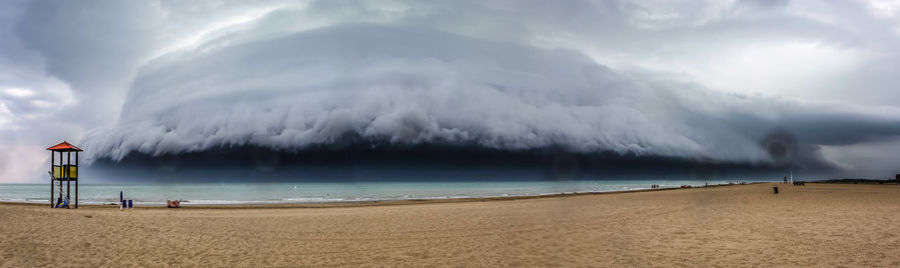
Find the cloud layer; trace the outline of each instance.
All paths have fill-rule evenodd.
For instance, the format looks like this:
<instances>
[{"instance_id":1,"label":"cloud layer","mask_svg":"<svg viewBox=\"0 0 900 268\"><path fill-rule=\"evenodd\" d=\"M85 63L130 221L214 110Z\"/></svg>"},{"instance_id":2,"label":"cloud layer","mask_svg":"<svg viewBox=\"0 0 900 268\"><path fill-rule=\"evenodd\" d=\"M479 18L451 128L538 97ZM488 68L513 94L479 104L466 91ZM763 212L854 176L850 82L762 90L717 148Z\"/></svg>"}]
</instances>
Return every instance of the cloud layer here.
<instances>
[{"instance_id":1,"label":"cloud layer","mask_svg":"<svg viewBox=\"0 0 900 268\"><path fill-rule=\"evenodd\" d=\"M49 158L42 149L66 139L82 146L95 158L119 159L133 153L166 154L202 151L224 146L256 145L287 151L352 143L397 147L433 143L507 150L550 147L585 153L604 151L679 158L705 162L776 163L799 162L806 166L832 166L844 169L833 176L866 176L900 172L900 167L888 163L895 158L897 109L896 71L900 68L900 4L881 0L778 0L690 1L630 0L512 1L320 0L298 1L96 1L90 4L13 0L0 3L0 86L0 146L13 149L0 152L0 181L42 181Z\"/></svg>"},{"instance_id":2,"label":"cloud layer","mask_svg":"<svg viewBox=\"0 0 900 268\"><path fill-rule=\"evenodd\" d=\"M130 90L119 122L110 128L97 129L88 134L85 146L93 149L89 158L121 159L131 153L155 155L189 153L224 147L255 146L298 152L312 146L331 146L352 142L394 146L441 144L509 150L523 150L559 147L572 152L585 153L612 152L627 154L686 158L702 161L766 164L794 160L806 165L822 163L816 145L856 143L900 134L900 112L895 109L869 109L805 103L716 92L690 84L660 84L629 80L577 51L541 48L514 43L486 40L418 27L374 24L352 24L260 36L252 29L222 35L192 48L158 58L139 71ZM773 141L791 152L772 152ZM774 135L772 131L788 133L789 139Z\"/></svg>"}]
</instances>

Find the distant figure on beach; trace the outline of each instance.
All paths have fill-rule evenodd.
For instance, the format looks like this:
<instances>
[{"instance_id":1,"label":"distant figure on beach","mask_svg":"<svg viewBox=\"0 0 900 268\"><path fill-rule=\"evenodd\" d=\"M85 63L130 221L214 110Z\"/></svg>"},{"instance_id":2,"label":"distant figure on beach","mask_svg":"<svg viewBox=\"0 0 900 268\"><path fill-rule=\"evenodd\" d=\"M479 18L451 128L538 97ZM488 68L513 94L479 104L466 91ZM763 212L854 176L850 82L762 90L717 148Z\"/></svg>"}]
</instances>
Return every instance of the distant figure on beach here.
<instances>
[{"instance_id":1,"label":"distant figure on beach","mask_svg":"<svg viewBox=\"0 0 900 268\"><path fill-rule=\"evenodd\" d=\"M785 184L789 183L787 182L787 178L786 175L783 179L783 183Z\"/></svg>"}]
</instances>

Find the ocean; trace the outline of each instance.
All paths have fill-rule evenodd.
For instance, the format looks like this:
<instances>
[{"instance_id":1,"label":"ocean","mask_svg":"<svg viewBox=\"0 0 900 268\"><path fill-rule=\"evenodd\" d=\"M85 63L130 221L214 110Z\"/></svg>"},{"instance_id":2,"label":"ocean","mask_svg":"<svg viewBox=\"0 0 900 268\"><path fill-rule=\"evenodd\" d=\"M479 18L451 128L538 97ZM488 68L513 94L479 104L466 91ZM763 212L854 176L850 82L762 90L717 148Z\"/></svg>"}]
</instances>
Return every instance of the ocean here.
<instances>
[{"instance_id":1,"label":"ocean","mask_svg":"<svg viewBox=\"0 0 900 268\"><path fill-rule=\"evenodd\" d=\"M712 180L708 181L686 180L575 180L571 181L518 181L484 182L363 182L317 183L308 182L296 183L168 183L146 184L79 184L79 204L105 204L118 202L120 190L124 193L125 198L135 200L135 206L164 205L166 200L183 200L183 205L274 204L375 201L423 199L436 199L546 195L550 194L625 191L649 189L651 184L658 184L663 188L676 188L686 185L697 186L745 182L754 181L729 180ZM46 184L0 184L0 202L41 203L49 203L50 185ZM71 192L74 199L74 184L73 183Z\"/></svg>"}]
</instances>

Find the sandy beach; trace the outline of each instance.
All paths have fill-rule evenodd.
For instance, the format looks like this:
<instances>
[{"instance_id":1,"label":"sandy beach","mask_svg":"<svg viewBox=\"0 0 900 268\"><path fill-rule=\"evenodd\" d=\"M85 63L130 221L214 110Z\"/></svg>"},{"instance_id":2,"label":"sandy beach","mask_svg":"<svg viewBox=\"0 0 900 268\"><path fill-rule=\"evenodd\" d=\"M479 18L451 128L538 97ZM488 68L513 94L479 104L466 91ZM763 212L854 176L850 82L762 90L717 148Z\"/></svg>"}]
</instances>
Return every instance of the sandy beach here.
<instances>
[{"instance_id":1,"label":"sandy beach","mask_svg":"<svg viewBox=\"0 0 900 268\"><path fill-rule=\"evenodd\" d=\"M900 185L809 184L803 187L780 184L757 184L720 187L505 200L466 200L450 202L392 202L388 204L262 207L192 208L181 209L141 208L127 211L101 206L85 206L76 210L51 209L42 205L0 204L0 267L67 266L241 266L245 267L274 266L690 266L900 266ZM772 194L772 185L780 187L780 195Z\"/></svg>"}]
</instances>

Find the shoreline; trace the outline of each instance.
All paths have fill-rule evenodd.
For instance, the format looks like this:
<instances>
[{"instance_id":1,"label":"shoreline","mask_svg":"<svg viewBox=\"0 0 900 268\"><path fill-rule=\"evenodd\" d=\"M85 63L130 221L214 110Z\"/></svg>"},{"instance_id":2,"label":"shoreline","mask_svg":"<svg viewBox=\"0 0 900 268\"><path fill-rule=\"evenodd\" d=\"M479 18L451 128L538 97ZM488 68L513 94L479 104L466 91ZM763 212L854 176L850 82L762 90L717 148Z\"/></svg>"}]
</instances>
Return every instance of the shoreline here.
<instances>
[{"instance_id":1,"label":"shoreline","mask_svg":"<svg viewBox=\"0 0 900 268\"><path fill-rule=\"evenodd\" d=\"M380 200L362 201L350 201L279 203L255 204L251 203L219 204L190 204L182 203L181 209L272 209L295 208L326 208L345 207L398 206L426 204L434 204L480 202L508 201L551 198L560 198L581 196L604 195L637 193L661 191L698 189L771 183L773 182L752 182L729 184L719 184L686 188L678 188L674 187L666 188L611 191L561 193L534 195L510 196L486 197L445 198L423 199ZM12 202L6 201L0 201L0 205L20 205L38 207L50 207L47 203ZM118 208L118 204L79 204L79 208ZM167 209L163 203L155 206L137 206L133 209Z\"/></svg>"}]
</instances>

